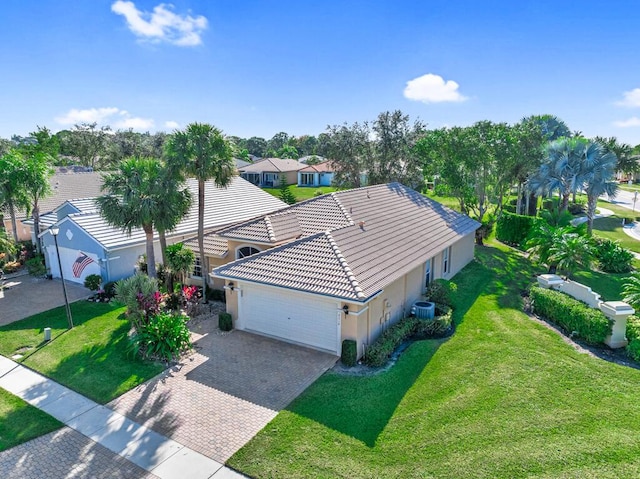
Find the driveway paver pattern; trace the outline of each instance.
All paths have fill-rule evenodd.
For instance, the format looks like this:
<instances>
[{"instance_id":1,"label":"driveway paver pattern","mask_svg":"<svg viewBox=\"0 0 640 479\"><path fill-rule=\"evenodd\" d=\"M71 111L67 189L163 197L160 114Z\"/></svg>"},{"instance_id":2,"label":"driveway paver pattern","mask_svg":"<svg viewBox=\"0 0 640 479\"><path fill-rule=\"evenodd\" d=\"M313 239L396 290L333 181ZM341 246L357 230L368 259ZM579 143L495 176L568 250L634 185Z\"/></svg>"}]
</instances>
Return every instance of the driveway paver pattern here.
<instances>
[{"instance_id":1,"label":"driveway paver pattern","mask_svg":"<svg viewBox=\"0 0 640 479\"><path fill-rule=\"evenodd\" d=\"M190 326L196 343L196 351L181 364L112 401L108 406L120 413L206 456L223 463L247 442L296 397L324 372L335 364L337 357L329 354L241 331L222 333L217 329L217 315ZM171 420L160 420L163 415Z\"/></svg>"}]
</instances>

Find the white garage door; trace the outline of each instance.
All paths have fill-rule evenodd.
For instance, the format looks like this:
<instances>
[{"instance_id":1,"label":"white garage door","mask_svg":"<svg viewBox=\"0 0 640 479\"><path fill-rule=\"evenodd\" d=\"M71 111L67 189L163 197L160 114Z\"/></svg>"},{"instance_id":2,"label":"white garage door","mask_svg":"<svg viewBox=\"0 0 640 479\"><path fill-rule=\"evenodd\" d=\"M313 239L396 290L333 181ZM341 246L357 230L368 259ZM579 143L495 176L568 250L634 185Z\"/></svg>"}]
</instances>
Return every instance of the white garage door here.
<instances>
[{"instance_id":1,"label":"white garage door","mask_svg":"<svg viewBox=\"0 0 640 479\"><path fill-rule=\"evenodd\" d=\"M97 255L83 251L61 247L59 247L60 258L63 270L64 280L83 284L86 277L91 274L101 274L101 270ZM48 263L51 273L54 278L60 278L59 264L54 245L47 245L48 259Z\"/></svg>"},{"instance_id":2,"label":"white garage door","mask_svg":"<svg viewBox=\"0 0 640 479\"><path fill-rule=\"evenodd\" d=\"M340 339L340 315L338 302L305 295L301 295L278 288L271 288L254 285L243 285L240 301L238 328L256 332L338 354Z\"/></svg>"}]
</instances>

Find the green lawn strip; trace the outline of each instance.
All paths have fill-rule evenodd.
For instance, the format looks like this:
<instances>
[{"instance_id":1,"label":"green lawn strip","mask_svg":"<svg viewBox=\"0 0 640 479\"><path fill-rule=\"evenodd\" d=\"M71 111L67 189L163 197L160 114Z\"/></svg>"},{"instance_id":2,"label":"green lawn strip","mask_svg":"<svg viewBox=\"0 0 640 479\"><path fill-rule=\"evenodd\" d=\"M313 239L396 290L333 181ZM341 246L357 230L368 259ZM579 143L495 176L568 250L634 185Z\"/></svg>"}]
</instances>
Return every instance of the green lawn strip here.
<instances>
[{"instance_id":1,"label":"green lawn strip","mask_svg":"<svg viewBox=\"0 0 640 479\"><path fill-rule=\"evenodd\" d=\"M621 218L617 216L612 216L594 219L594 235L617 241L624 247L632 251L640 253L640 241L630 236L624 232L621 220Z\"/></svg>"},{"instance_id":2,"label":"green lawn strip","mask_svg":"<svg viewBox=\"0 0 640 479\"><path fill-rule=\"evenodd\" d=\"M630 185L627 183L622 183L618 185L620 189L633 192L640 191L640 184L638 184L634 183Z\"/></svg>"},{"instance_id":3,"label":"green lawn strip","mask_svg":"<svg viewBox=\"0 0 640 479\"><path fill-rule=\"evenodd\" d=\"M597 207L600 208L600 207L608 209L614 212L614 216L615 215L619 217L634 218L638 215L640 218L640 202L635 212L631 209L624 207L618 205L607 201L602 200L598 200Z\"/></svg>"},{"instance_id":4,"label":"green lawn strip","mask_svg":"<svg viewBox=\"0 0 640 479\"><path fill-rule=\"evenodd\" d=\"M0 388L0 452L55 430L63 426L63 424L51 416L32 406L16 396Z\"/></svg>"},{"instance_id":5,"label":"green lawn strip","mask_svg":"<svg viewBox=\"0 0 640 479\"><path fill-rule=\"evenodd\" d=\"M5 326L0 328L0 354L10 357L19 352L24 356L19 362L100 403L106 403L159 373L165 368L161 364L143 361L129 354L127 335L130 329L130 324L123 314L126 309L114 303L96 303L80 301L71 305L75 328L67 331L67 321L64 308L57 308ZM47 344L43 344L43 331L44 327L51 327L53 340Z\"/></svg>"},{"instance_id":6,"label":"green lawn strip","mask_svg":"<svg viewBox=\"0 0 640 479\"><path fill-rule=\"evenodd\" d=\"M640 372L579 353L553 331L527 317L521 310L521 289L532 281L536 270L518 253L491 247L477 248L476 260L453 280L459 285L455 296L458 329L447 342L419 341L408 348L393 368L374 377L353 377L325 374L228 461L230 465L254 477L392 477L453 477L460 478L567 477L640 477L640 443L637 439L640 421L636 406L640 398Z\"/></svg>"},{"instance_id":7,"label":"green lawn strip","mask_svg":"<svg viewBox=\"0 0 640 479\"><path fill-rule=\"evenodd\" d=\"M333 192L337 191L337 188L329 186L311 187L300 187L292 184L289 188L297 200L298 202L315 197L315 192L319 190L324 194ZM281 196L280 195L280 188L263 188L263 190L277 197Z\"/></svg>"}]
</instances>

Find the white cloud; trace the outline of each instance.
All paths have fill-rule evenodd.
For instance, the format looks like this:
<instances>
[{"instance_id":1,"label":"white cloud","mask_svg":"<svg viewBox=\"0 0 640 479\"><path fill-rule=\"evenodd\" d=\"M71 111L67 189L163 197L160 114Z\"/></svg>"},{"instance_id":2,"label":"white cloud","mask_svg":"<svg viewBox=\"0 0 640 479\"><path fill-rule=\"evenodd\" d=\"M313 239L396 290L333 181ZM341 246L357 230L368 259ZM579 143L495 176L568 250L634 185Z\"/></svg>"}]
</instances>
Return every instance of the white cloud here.
<instances>
[{"instance_id":1,"label":"white cloud","mask_svg":"<svg viewBox=\"0 0 640 479\"><path fill-rule=\"evenodd\" d=\"M636 88L632 90L623 93L623 100L616 102L617 105L627 107L640 107L640 88Z\"/></svg>"},{"instance_id":2,"label":"white cloud","mask_svg":"<svg viewBox=\"0 0 640 479\"><path fill-rule=\"evenodd\" d=\"M640 118L635 116L626 120L614 121L614 126L622 128L635 127L639 127L640 125Z\"/></svg>"},{"instance_id":3,"label":"white cloud","mask_svg":"<svg viewBox=\"0 0 640 479\"><path fill-rule=\"evenodd\" d=\"M407 82L406 86L404 90L404 95L406 99L428 103L455 102L462 102L468 99L464 96L458 91L459 86L458 83L452 80L445 81L441 76L429 73Z\"/></svg>"},{"instance_id":4,"label":"white cloud","mask_svg":"<svg viewBox=\"0 0 640 479\"><path fill-rule=\"evenodd\" d=\"M130 1L117 0L112 4L111 9L114 13L124 16L130 30L141 39L156 43L161 42L167 42L179 46L193 46L201 44L201 33L207 28L208 22L204 16L199 15L194 17L188 14L183 15L172 12L173 5L167 4L160 4L153 8L153 12L143 12L137 9L134 3Z\"/></svg>"},{"instance_id":5,"label":"white cloud","mask_svg":"<svg viewBox=\"0 0 640 479\"><path fill-rule=\"evenodd\" d=\"M175 121L166 121L164 125L166 128L173 129L178 129L180 125Z\"/></svg>"},{"instance_id":6,"label":"white cloud","mask_svg":"<svg viewBox=\"0 0 640 479\"><path fill-rule=\"evenodd\" d=\"M106 119L121 111L117 108L113 107L109 107L105 108L94 108L81 110L77 109L70 109L65 115L55 118L56 122L63 125L71 125L79 123L103 123Z\"/></svg>"},{"instance_id":7,"label":"white cloud","mask_svg":"<svg viewBox=\"0 0 640 479\"><path fill-rule=\"evenodd\" d=\"M128 129L130 128L135 130L146 131L153 128L155 124L154 120L133 116L126 110L122 110L115 107L105 107L107 108L74 109L69 110L66 114L56 117L55 121L62 125L72 125L82 123L96 123L102 126L109 125L117 129Z\"/></svg>"}]
</instances>

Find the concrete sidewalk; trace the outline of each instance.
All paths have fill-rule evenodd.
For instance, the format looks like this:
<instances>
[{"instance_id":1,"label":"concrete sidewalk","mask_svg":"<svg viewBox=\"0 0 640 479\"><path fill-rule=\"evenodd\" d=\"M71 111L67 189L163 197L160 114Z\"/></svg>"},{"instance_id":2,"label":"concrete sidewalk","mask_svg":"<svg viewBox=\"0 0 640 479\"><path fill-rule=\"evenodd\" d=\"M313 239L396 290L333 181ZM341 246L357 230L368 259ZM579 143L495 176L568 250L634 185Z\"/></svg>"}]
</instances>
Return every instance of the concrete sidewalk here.
<instances>
[{"instance_id":1,"label":"concrete sidewalk","mask_svg":"<svg viewBox=\"0 0 640 479\"><path fill-rule=\"evenodd\" d=\"M245 477L219 463L189 448L129 419L124 416L81 395L7 358L0 356L0 386L30 404L46 412L71 428L158 478L231 479ZM37 466L45 477L55 477L48 473L46 463ZM20 464L16 464L13 471L4 471L0 467L0 477L9 477L9 472L15 473ZM33 474L33 471L21 471L18 476L25 477ZM0 452L0 465L3 465L2 457Z\"/></svg>"}]
</instances>

